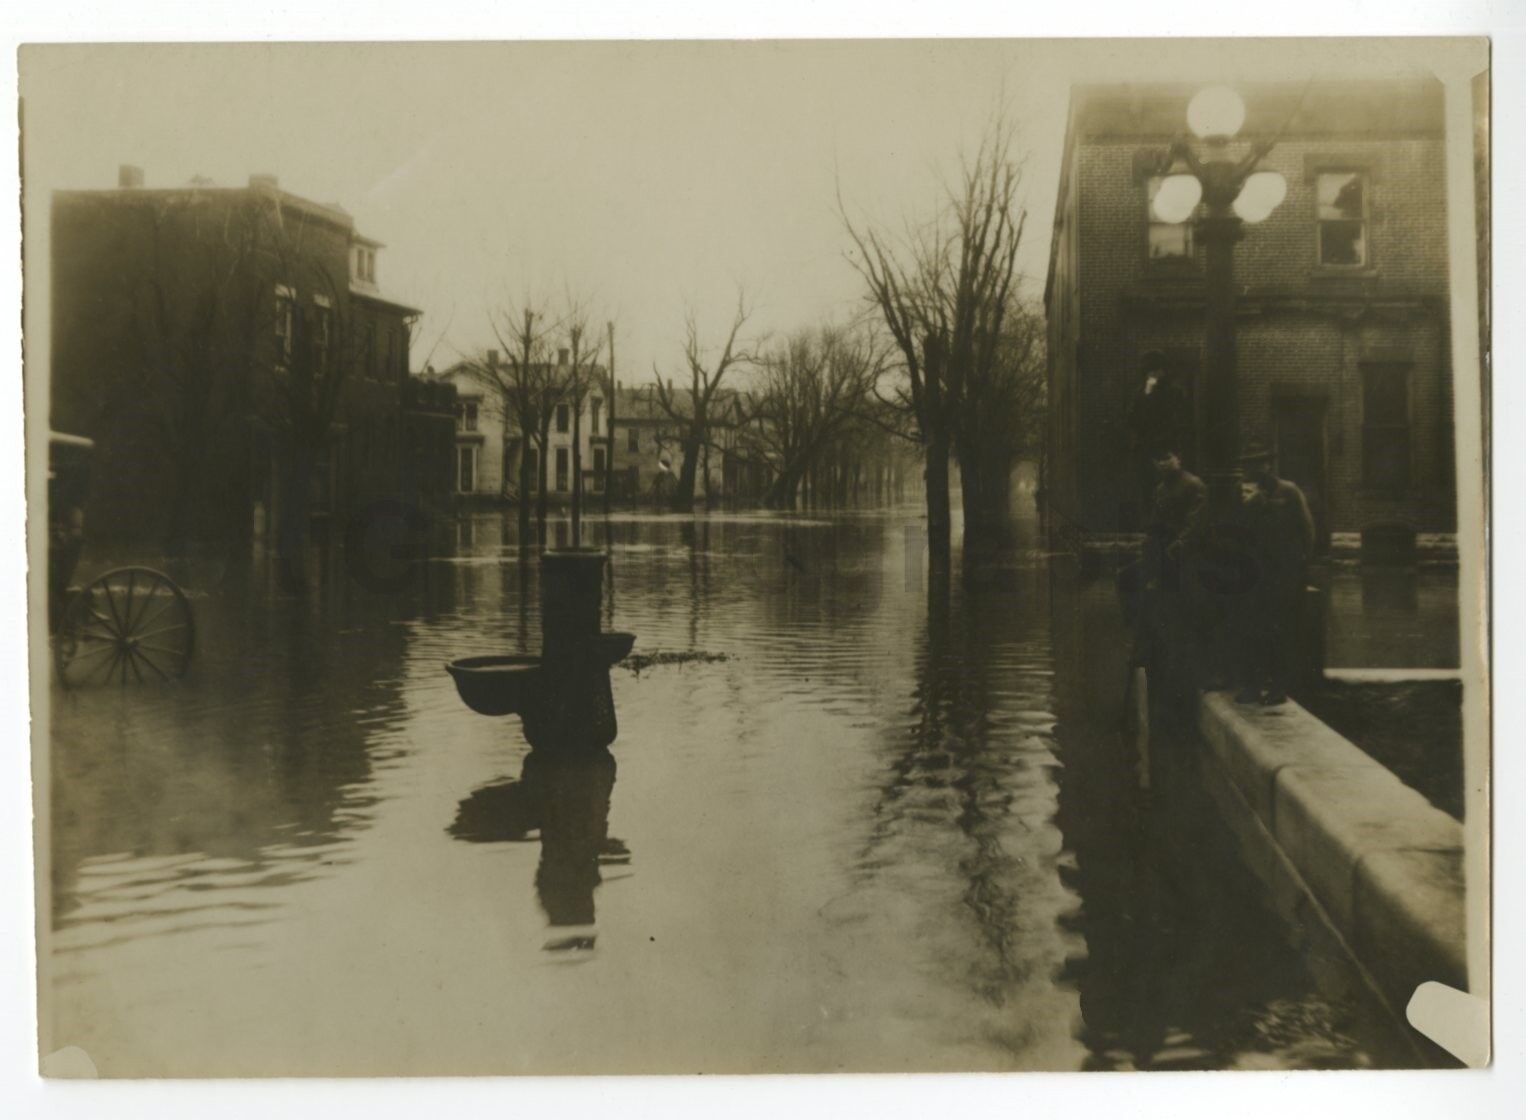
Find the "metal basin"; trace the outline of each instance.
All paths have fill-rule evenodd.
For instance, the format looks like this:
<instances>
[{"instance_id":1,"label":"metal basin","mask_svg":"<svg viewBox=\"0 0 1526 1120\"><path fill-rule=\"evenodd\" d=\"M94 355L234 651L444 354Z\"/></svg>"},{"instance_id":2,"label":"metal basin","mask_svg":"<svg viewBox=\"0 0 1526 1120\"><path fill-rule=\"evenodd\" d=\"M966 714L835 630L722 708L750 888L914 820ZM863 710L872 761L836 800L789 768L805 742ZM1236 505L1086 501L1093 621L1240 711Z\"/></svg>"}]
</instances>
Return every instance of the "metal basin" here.
<instances>
[{"instance_id":1,"label":"metal basin","mask_svg":"<svg viewBox=\"0 0 1526 1120\"><path fill-rule=\"evenodd\" d=\"M628 656L634 645L637 635L627 632L608 632L600 635L600 640L605 656L611 665Z\"/></svg>"},{"instance_id":2,"label":"metal basin","mask_svg":"<svg viewBox=\"0 0 1526 1120\"><path fill-rule=\"evenodd\" d=\"M526 655L491 655L462 658L448 663L445 667L454 680L459 695L469 708L483 715L498 716L521 713L537 690L540 677L540 657Z\"/></svg>"},{"instance_id":3,"label":"metal basin","mask_svg":"<svg viewBox=\"0 0 1526 1120\"><path fill-rule=\"evenodd\" d=\"M457 659L446 664L446 669L454 680L459 695L469 708L481 714L495 716L521 714L541 690L542 658L531 655L484 655ZM612 665L629 655L635 643L635 634L626 632L611 632L598 635L596 649L607 665Z\"/></svg>"}]
</instances>

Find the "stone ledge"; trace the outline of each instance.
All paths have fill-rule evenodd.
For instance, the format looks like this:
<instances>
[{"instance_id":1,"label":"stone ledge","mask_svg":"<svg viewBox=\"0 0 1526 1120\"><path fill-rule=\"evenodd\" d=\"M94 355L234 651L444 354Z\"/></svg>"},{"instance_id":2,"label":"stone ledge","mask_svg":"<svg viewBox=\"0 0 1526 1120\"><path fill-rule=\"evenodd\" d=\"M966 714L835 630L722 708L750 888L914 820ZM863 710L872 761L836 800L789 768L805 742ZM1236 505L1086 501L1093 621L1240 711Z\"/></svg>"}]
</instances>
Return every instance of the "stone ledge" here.
<instances>
[{"instance_id":1,"label":"stone ledge","mask_svg":"<svg viewBox=\"0 0 1526 1120\"><path fill-rule=\"evenodd\" d=\"M1270 709L1236 704L1226 692L1205 694L1199 710L1199 728L1228 778L1306 884L1365 969L1378 979L1393 1007L1403 1008L1419 982L1430 978L1465 988L1464 898L1461 826L1352 744L1294 702Z\"/></svg>"},{"instance_id":2,"label":"stone ledge","mask_svg":"<svg viewBox=\"0 0 1526 1120\"><path fill-rule=\"evenodd\" d=\"M1355 952L1370 962L1386 989L1412 993L1420 983L1432 979L1466 991L1465 924L1462 903L1462 850L1430 851L1412 849L1373 853L1363 858L1355 870L1355 929L1351 941Z\"/></svg>"},{"instance_id":3,"label":"stone ledge","mask_svg":"<svg viewBox=\"0 0 1526 1120\"><path fill-rule=\"evenodd\" d=\"M1278 772L1288 766L1355 768L1378 765L1353 744L1293 702L1272 708L1236 704L1227 693L1208 693L1203 699L1199 723L1201 732L1238 789L1270 831L1274 831L1274 794Z\"/></svg>"}]
</instances>

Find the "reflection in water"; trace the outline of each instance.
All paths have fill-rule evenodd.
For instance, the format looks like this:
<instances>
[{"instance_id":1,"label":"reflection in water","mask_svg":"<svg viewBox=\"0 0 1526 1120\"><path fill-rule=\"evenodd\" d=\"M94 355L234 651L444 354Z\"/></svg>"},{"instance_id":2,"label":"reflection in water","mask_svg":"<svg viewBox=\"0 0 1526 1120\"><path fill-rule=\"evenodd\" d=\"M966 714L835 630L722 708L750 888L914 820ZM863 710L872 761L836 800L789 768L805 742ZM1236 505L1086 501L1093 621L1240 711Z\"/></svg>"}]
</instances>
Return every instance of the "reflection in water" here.
<instances>
[{"instance_id":1,"label":"reflection in water","mask_svg":"<svg viewBox=\"0 0 1526 1120\"><path fill-rule=\"evenodd\" d=\"M1361 1067L1406 1053L1354 980L1316 995L1304 959L1288 950L1279 917L1271 911L1258 883L1235 856L1235 842L1203 791L1196 740L1182 723L1157 730L1150 752L1151 782L1146 790L1134 778L1132 744L1116 723L1128 672L1127 649L1116 637L1110 586L1077 584L1073 570L1057 563L1053 574L1055 619L1058 730L1066 747L1056 817L1077 860L1069 878L1086 903L1079 925L1085 934L1085 952L1067 961L1066 978L1079 987L1090 1069L1317 1068Z\"/></svg>"},{"instance_id":2,"label":"reflection in water","mask_svg":"<svg viewBox=\"0 0 1526 1120\"><path fill-rule=\"evenodd\" d=\"M1327 663L1336 667L1363 667L1454 668L1460 663L1456 569L1441 568L1410 568L1369 565L1356 568L1335 566L1320 581L1325 588L1327 618Z\"/></svg>"},{"instance_id":3,"label":"reflection in water","mask_svg":"<svg viewBox=\"0 0 1526 1120\"><path fill-rule=\"evenodd\" d=\"M459 803L457 816L449 831L455 838L475 842L523 841L539 831L542 856L534 880L539 901L552 927L592 927L595 921L594 890L601 882L600 865L629 863L630 853L623 841L607 836L610 801L617 765L607 749L588 755L565 755L533 751L525 757L522 778L483 786ZM548 950L593 949L596 937L591 929L551 939L545 946Z\"/></svg>"},{"instance_id":4,"label":"reflection in water","mask_svg":"<svg viewBox=\"0 0 1526 1120\"><path fill-rule=\"evenodd\" d=\"M463 517L456 551L433 559L407 589L375 595L337 577L309 596L282 596L273 578L191 587L203 647L184 687L53 695L50 1041L85 1047L106 1074L315 1074L1152 1068L1402 1063L1361 1007L1275 919L1200 791L1190 744L1156 743L1154 786L1140 791L1129 744L1116 729L1128 654L1107 580L1088 585L1042 555L1029 523L1004 565L916 564L923 526L914 510L821 515L622 515L584 529L611 548L606 627L640 633L642 652L709 651L729 658L612 674L621 717L619 831L642 856L630 889L597 890L630 851L607 833L616 766L607 750L578 762L528 754L519 724L466 711L441 666L463 654L524 651L539 632L539 570L514 539L513 511Z\"/></svg>"}]
</instances>

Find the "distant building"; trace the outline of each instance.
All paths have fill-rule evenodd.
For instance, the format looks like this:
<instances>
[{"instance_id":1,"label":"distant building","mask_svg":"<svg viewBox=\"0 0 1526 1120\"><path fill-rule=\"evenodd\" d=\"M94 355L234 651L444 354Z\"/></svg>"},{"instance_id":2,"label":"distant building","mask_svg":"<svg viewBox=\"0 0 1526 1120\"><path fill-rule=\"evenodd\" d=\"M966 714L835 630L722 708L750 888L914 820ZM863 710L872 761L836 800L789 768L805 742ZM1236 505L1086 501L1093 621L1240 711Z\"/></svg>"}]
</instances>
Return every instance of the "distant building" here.
<instances>
[{"instance_id":1,"label":"distant building","mask_svg":"<svg viewBox=\"0 0 1526 1120\"><path fill-rule=\"evenodd\" d=\"M582 376L588 386L581 402L580 417L574 426L574 403L570 401L557 405L550 428L547 467L548 494L558 499L570 499L572 484L574 433L578 440L577 464L582 474L583 494L602 494L605 488L610 432L609 428L608 373L603 366L596 365L584 369ZM568 367L569 352L564 349L559 352L558 370Z\"/></svg>"},{"instance_id":2,"label":"distant building","mask_svg":"<svg viewBox=\"0 0 1526 1120\"><path fill-rule=\"evenodd\" d=\"M511 384L513 375L496 350L488 351L483 361L462 361L445 370L427 375L437 382L453 385L456 393L456 494L487 500L506 500L518 495L521 483L521 437L517 418L505 398L504 385ZM609 438L607 372L599 365L586 368L582 374L591 387L584 392L578 433L584 494L603 493ZM572 487L573 405L570 400L555 405L548 421L547 496L558 501L570 500ZM529 476L526 490L538 492L539 448L533 439L529 451ZM536 375L567 376L568 354L563 350L556 365L537 366Z\"/></svg>"},{"instance_id":3,"label":"distant building","mask_svg":"<svg viewBox=\"0 0 1526 1120\"><path fill-rule=\"evenodd\" d=\"M454 384L432 380L426 376L413 375L408 378L403 391L404 469L402 491L407 500L421 510L438 512L451 508L456 492L457 468L457 396Z\"/></svg>"},{"instance_id":4,"label":"distant building","mask_svg":"<svg viewBox=\"0 0 1526 1120\"><path fill-rule=\"evenodd\" d=\"M117 190L61 191L52 197L52 427L96 440L96 466L87 517L93 537L242 540L269 534L289 500L319 524L400 494L406 470L402 408L411 326L419 311L384 297L377 284L380 243L359 234L347 212L282 191L273 176L252 176L247 187L145 189L141 170L124 166Z\"/></svg>"},{"instance_id":5,"label":"distant building","mask_svg":"<svg viewBox=\"0 0 1526 1120\"><path fill-rule=\"evenodd\" d=\"M1261 166L1285 176L1288 195L1267 220L1249 227L1236 249L1240 441L1261 441L1275 451L1281 473L1304 487L1323 534L1393 529L1422 535L1455 529L1442 86L1433 80L1347 83L1246 87L1247 119L1229 155L1243 155L1249 140L1283 133ZM1139 530L1146 515L1136 449L1130 447L1128 417L1145 353L1159 350L1185 391L1189 421L1183 451L1189 463L1201 462L1204 304L1202 251L1190 225L1154 221L1149 208L1165 149L1182 130L1193 86L1079 86L1072 95L1052 241L1047 287L1050 420L1044 482L1051 527L1064 540Z\"/></svg>"},{"instance_id":6,"label":"distant building","mask_svg":"<svg viewBox=\"0 0 1526 1120\"><path fill-rule=\"evenodd\" d=\"M460 497L499 500L507 496L505 468L508 439L504 404L497 386L478 366L470 362L460 362L440 372L428 371L422 377L453 392L453 448L451 481L453 493Z\"/></svg>"},{"instance_id":7,"label":"distant building","mask_svg":"<svg viewBox=\"0 0 1526 1120\"><path fill-rule=\"evenodd\" d=\"M683 426L662 406L655 384L617 388L617 410L612 436L617 495L643 500L665 500L677 480L684 463ZM710 448L701 450L701 459L696 472L695 497L734 500L761 499L772 476L768 465L742 453L736 423L741 400L738 394L721 387L710 403ZM693 413L688 391L676 390L676 405L681 416Z\"/></svg>"}]
</instances>

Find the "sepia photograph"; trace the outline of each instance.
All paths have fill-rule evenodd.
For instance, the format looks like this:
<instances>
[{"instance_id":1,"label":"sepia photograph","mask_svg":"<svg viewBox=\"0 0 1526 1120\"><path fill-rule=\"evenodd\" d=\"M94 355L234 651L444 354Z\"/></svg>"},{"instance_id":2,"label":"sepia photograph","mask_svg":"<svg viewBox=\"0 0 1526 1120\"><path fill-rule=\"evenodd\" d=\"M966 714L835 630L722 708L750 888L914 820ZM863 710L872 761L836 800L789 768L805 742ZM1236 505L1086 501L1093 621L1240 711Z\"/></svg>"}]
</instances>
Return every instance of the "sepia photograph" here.
<instances>
[{"instance_id":1,"label":"sepia photograph","mask_svg":"<svg viewBox=\"0 0 1526 1120\"><path fill-rule=\"evenodd\" d=\"M919 39L512 42L30 43L18 50L38 1069L48 1079L1464 1069L1490 1063L1492 786L1488 566L1491 235L1491 45L1484 37L1354 39Z\"/></svg>"}]
</instances>

